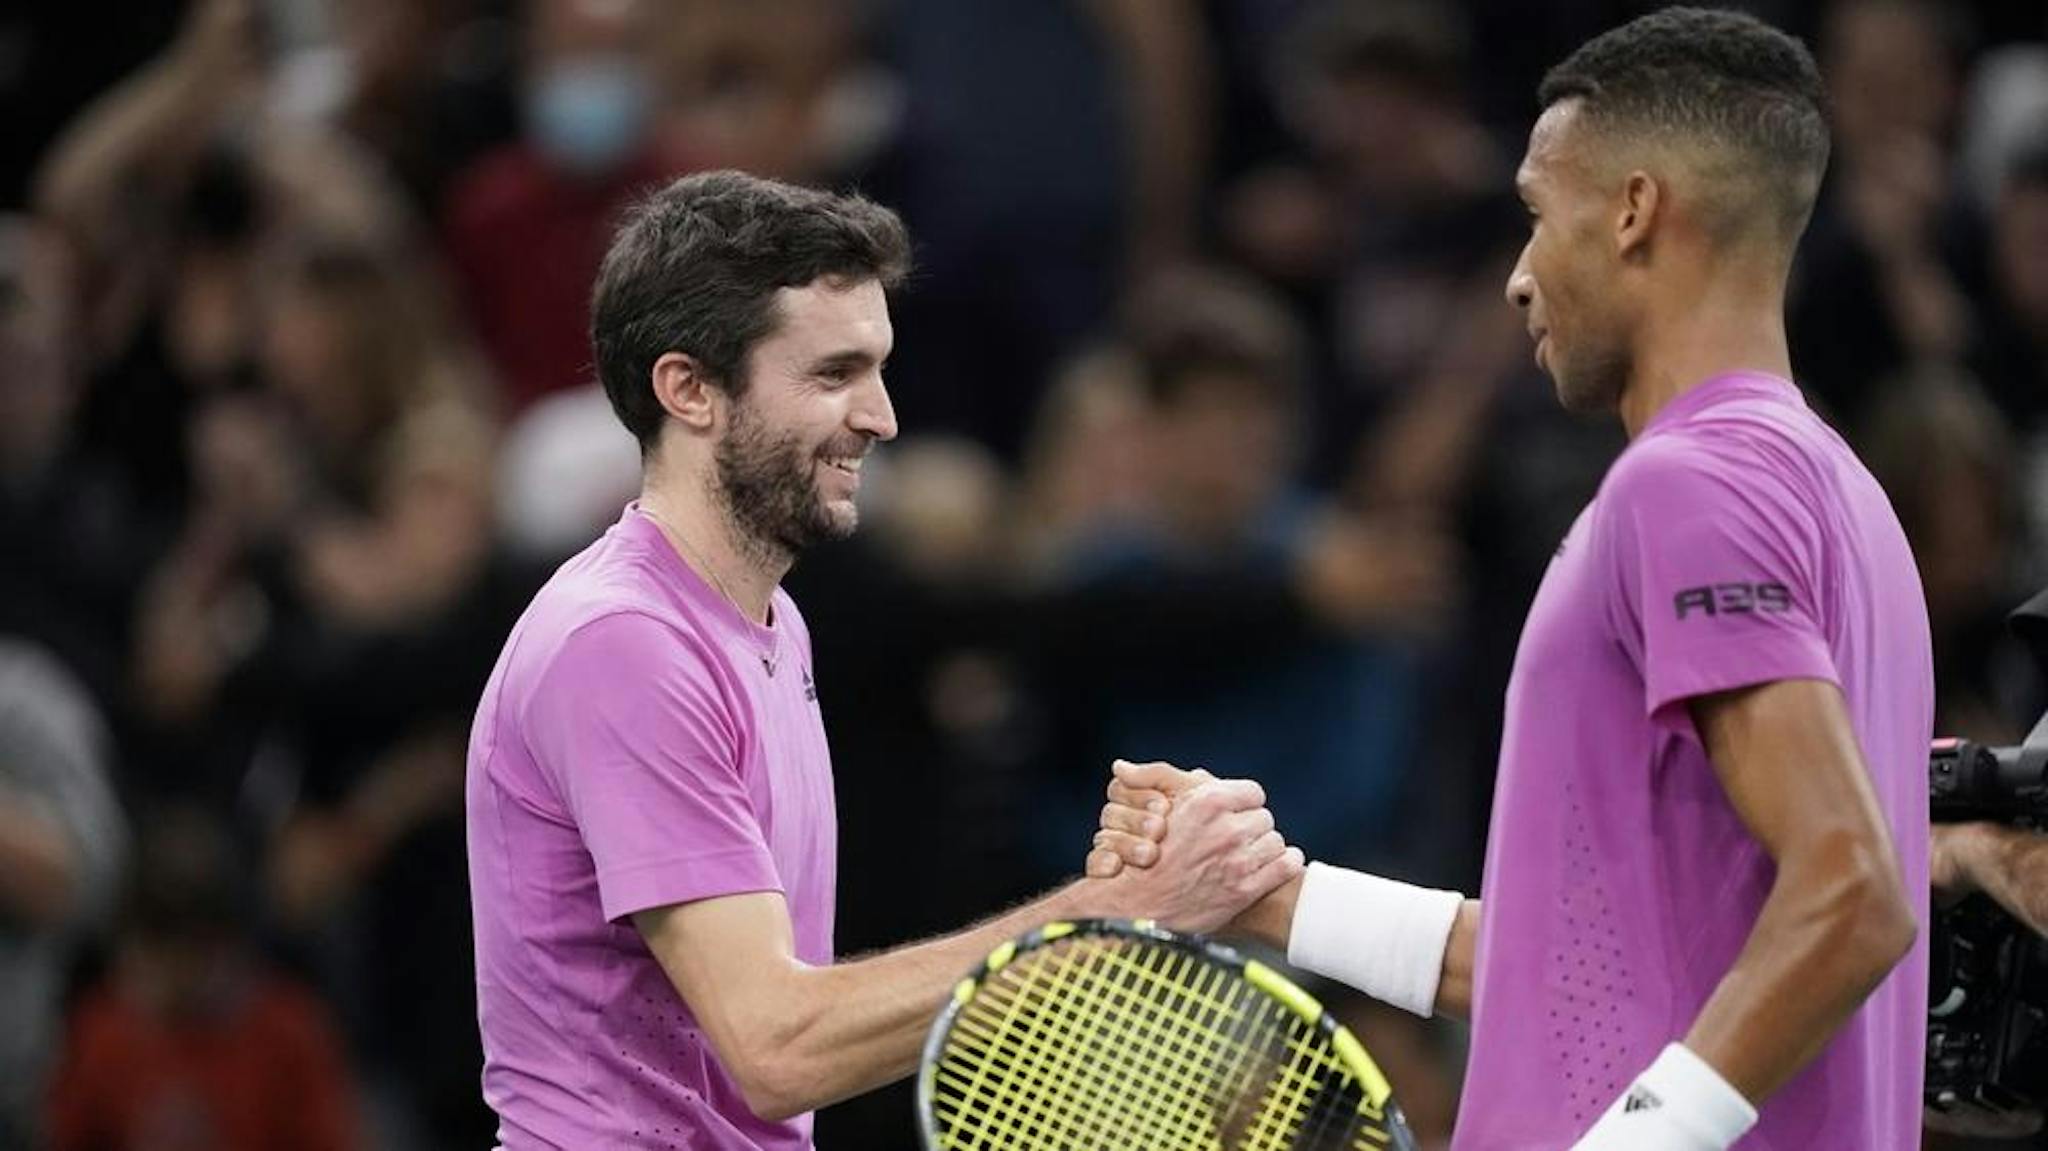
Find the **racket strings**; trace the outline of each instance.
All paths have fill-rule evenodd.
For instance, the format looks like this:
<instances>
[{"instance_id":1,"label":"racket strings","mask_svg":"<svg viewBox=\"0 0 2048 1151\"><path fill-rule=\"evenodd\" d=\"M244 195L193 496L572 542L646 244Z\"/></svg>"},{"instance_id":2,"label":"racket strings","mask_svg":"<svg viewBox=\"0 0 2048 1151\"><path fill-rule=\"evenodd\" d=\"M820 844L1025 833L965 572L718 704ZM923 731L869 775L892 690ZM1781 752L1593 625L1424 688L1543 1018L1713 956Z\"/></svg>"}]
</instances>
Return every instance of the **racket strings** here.
<instances>
[{"instance_id":1,"label":"racket strings","mask_svg":"<svg viewBox=\"0 0 2048 1151\"><path fill-rule=\"evenodd\" d=\"M1387 1140L1358 1108L1364 1092L1333 1054L1320 1031L1248 984L1237 971L1202 960L1186 950L1113 937L1074 937L1025 954L993 975L955 1021L935 1074L934 1107L945 1147L958 1149L1135 1147L1277 1151L1282 1148L1380 1148Z\"/></svg>"}]
</instances>

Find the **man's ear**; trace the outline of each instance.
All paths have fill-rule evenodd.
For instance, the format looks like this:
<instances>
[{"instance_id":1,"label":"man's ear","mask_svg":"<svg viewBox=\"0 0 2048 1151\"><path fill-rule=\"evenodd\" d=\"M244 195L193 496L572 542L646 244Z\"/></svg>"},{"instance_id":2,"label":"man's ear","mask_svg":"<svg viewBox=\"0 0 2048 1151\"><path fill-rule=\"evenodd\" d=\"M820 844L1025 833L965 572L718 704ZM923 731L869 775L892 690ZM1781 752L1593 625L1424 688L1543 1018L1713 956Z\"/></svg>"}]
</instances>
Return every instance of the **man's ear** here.
<instances>
[{"instance_id":1,"label":"man's ear","mask_svg":"<svg viewBox=\"0 0 2048 1151\"><path fill-rule=\"evenodd\" d=\"M1613 234L1617 255L1624 263L1640 259L1647 253L1649 243L1664 207L1661 184L1656 178L1641 170L1633 170L1625 179L1618 208L1614 218Z\"/></svg>"},{"instance_id":2,"label":"man's ear","mask_svg":"<svg viewBox=\"0 0 2048 1151\"><path fill-rule=\"evenodd\" d=\"M699 361L685 353L671 351L663 354L653 364L650 374L650 382L655 396L667 415L692 432L707 432L716 424L717 413L713 393L715 386Z\"/></svg>"}]
</instances>

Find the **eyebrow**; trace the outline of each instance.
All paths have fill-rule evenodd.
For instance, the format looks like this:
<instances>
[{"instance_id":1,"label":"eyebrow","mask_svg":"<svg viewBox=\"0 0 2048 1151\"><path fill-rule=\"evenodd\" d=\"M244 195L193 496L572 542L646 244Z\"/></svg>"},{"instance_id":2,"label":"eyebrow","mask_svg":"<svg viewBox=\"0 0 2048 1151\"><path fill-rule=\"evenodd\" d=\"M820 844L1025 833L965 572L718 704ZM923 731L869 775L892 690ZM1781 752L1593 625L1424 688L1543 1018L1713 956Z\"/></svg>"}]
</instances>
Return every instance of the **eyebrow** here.
<instances>
[{"instance_id":1,"label":"eyebrow","mask_svg":"<svg viewBox=\"0 0 2048 1151\"><path fill-rule=\"evenodd\" d=\"M815 361L809 370L814 374L826 374L836 370L865 368L879 362L873 354L865 350L851 349L829 354Z\"/></svg>"}]
</instances>

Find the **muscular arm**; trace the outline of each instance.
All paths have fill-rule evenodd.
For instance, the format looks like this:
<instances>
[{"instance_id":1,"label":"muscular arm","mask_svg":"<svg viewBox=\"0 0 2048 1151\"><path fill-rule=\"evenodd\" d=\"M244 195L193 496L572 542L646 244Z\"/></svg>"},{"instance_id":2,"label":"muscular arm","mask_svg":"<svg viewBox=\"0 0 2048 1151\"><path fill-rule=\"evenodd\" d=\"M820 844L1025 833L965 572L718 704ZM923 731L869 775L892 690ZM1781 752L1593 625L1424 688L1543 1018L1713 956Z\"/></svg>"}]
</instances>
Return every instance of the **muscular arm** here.
<instances>
[{"instance_id":1,"label":"muscular arm","mask_svg":"<svg viewBox=\"0 0 2048 1151\"><path fill-rule=\"evenodd\" d=\"M1086 914L1091 881L1085 880L1034 903L954 935L843 964L815 968L796 959L787 906L779 893L755 893L639 912L633 920L745 1094L749 1107L764 1119L781 1120L883 1085L913 1072L923 1037L951 987L995 946L1047 921Z\"/></svg>"},{"instance_id":2,"label":"muscular arm","mask_svg":"<svg viewBox=\"0 0 2048 1151\"><path fill-rule=\"evenodd\" d=\"M1934 830L1936 886L1958 895L1980 890L2037 933L2048 937L2048 836L1987 822L1937 826Z\"/></svg>"},{"instance_id":3,"label":"muscular arm","mask_svg":"<svg viewBox=\"0 0 2048 1151\"><path fill-rule=\"evenodd\" d=\"M773 1120L794 1116L908 1075L915 1067L924 1033L950 989L972 965L1001 943L1051 920L1081 917L1153 917L1174 928L1209 931L1302 870L1301 854L1280 841L1257 785L1231 780L1189 794L1174 811L1175 840L1163 850L1159 866L1108 879L1083 879L1040 900L951 936L843 964L815 967L797 959L786 902L777 892L735 895L639 912L633 920L758 1116Z\"/></svg>"},{"instance_id":4,"label":"muscular arm","mask_svg":"<svg viewBox=\"0 0 2048 1151\"><path fill-rule=\"evenodd\" d=\"M1771 892L1743 950L1686 1035L1685 1044L1746 1098L1760 1104L1806 1065L1911 947L1917 931L1890 834L1874 794L1838 688L1817 680L1787 680L1691 700L1692 715L1726 793L1742 820L1778 866Z\"/></svg>"}]
</instances>

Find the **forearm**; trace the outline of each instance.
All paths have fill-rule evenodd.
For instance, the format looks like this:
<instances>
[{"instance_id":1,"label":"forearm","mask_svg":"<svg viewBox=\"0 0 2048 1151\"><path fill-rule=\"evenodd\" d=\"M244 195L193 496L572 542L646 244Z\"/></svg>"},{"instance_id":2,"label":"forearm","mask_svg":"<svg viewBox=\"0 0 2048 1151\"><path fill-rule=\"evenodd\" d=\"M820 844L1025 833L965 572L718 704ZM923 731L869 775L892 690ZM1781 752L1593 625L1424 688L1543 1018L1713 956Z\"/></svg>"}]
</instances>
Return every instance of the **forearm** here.
<instances>
[{"instance_id":1,"label":"forearm","mask_svg":"<svg viewBox=\"0 0 2048 1151\"><path fill-rule=\"evenodd\" d=\"M2039 934L2048 937L2048 836L1987 823L1970 828L1965 840L1964 865L1969 882Z\"/></svg>"},{"instance_id":2,"label":"forearm","mask_svg":"<svg viewBox=\"0 0 2048 1151\"><path fill-rule=\"evenodd\" d=\"M1844 846L1831 858L1781 860L1777 879L1745 947L1683 1041L1749 1102L1759 1105L1816 1056L1846 1020L1910 949L1917 930L1888 861L1860 858L1857 848Z\"/></svg>"},{"instance_id":3,"label":"forearm","mask_svg":"<svg viewBox=\"0 0 2048 1151\"><path fill-rule=\"evenodd\" d=\"M999 945L1052 920L1113 912L1090 897L1101 885L1084 880L955 934L844 963L817 968L795 963L773 992L760 997L760 1016L745 1024L745 1053L720 1052L747 1064L739 1075L754 1111L771 1120L803 1113L873 1089L913 1073L931 1022L961 977Z\"/></svg>"},{"instance_id":4,"label":"forearm","mask_svg":"<svg viewBox=\"0 0 2048 1151\"><path fill-rule=\"evenodd\" d=\"M1187 7L1173 0L1092 0L1099 19L1119 53L1125 83L1124 108L1135 178L1133 272L1142 275L1176 259L1193 240L1202 182L1208 164L1207 140L1198 127L1208 122L1207 94L1212 61L1203 28Z\"/></svg>"},{"instance_id":5,"label":"forearm","mask_svg":"<svg viewBox=\"0 0 2048 1151\"><path fill-rule=\"evenodd\" d=\"M197 67L194 62L174 49L88 107L57 141L36 180L35 199L39 210L59 222L95 257L106 256L118 242L115 223L125 191L139 178L160 191L183 177L186 164L198 155L213 125L212 117L232 76Z\"/></svg>"}]
</instances>

